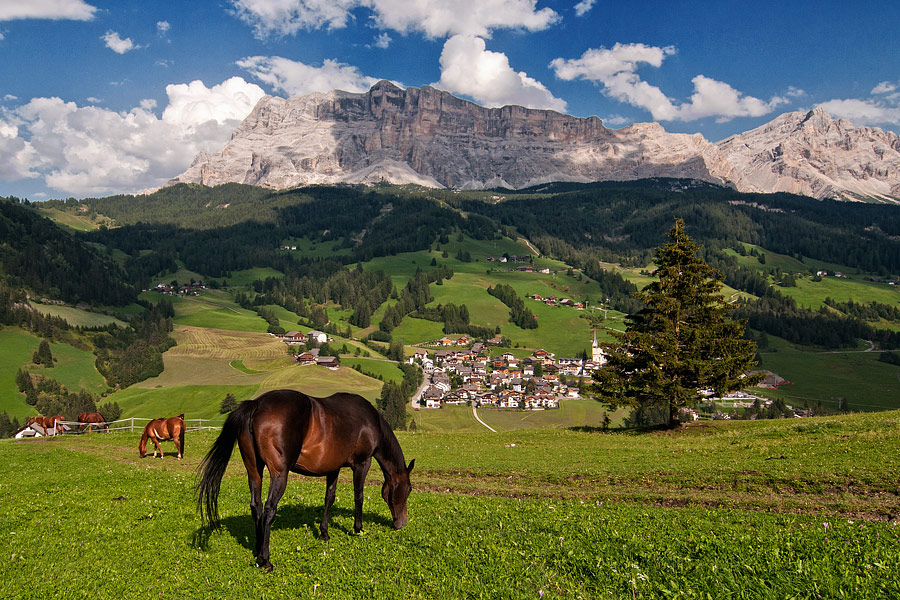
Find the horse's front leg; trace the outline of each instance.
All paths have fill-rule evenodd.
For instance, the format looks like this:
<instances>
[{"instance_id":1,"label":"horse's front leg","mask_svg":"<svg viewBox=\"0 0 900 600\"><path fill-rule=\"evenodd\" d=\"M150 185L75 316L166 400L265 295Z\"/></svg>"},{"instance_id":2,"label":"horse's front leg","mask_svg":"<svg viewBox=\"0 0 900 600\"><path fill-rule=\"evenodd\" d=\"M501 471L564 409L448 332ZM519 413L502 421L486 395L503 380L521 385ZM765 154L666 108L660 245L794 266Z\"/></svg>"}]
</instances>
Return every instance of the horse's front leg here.
<instances>
[{"instance_id":1,"label":"horse's front leg","mask_svg":"<svg viewBox=\"0 0 900 600\"><path fill-rule=\"evenodd\" d=\"M339 470L326 474L326 490L323 516L320 526L320 538L324 541L328 541L330 538L328 531L330 514L330 511L335 499L336 489L336 485L338 478Z\"/></svg>"},{"instance_id":2,"label":"horse's front leg","mask_svg":"<svg viewBox=\"0 0 900 600\"><path fill-rule=\"evenodd\" d=\"M364 496L364 483L371 464L371 457L362 462L352 466L353 474L354 496L355 503L354 510L354 530L358 535L362 529L362 511Z\"/></svg>"}]
</instances>

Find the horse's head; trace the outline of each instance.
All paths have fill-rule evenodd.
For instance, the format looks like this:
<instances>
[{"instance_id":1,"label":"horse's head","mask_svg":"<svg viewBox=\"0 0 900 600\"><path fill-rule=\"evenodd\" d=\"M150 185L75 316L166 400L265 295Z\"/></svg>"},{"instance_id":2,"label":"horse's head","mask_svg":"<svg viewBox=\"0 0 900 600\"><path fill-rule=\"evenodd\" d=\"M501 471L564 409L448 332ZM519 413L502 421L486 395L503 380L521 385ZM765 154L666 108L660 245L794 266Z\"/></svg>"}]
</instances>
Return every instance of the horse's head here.
<instances>
[{"instance_id":1,"label":"horse's head","mask_svg":"<svg viewBox=\"0 0 900 600\"><path fill-rule=\"evenodd\" d=\"M390 475L385 481L382 488L382 496L389 507L392 515L394 528L398 530L405 526L408 520L407 513L407 500L411 491L410 474L414 466L415 460L412 460L408 467Z\"/></svg>"},{"instance_id":2,"label":"horse's head","mask_svg":"<svg viewBox=\"0 0 900 600\"><path fill-rule=\"evenodd\" d=\"M33 423L40 422L42 418L43 417L37 416L30 416L32 417L28 417L26 424L26 425L30 425Z\"/></svg>"}]
</instances>

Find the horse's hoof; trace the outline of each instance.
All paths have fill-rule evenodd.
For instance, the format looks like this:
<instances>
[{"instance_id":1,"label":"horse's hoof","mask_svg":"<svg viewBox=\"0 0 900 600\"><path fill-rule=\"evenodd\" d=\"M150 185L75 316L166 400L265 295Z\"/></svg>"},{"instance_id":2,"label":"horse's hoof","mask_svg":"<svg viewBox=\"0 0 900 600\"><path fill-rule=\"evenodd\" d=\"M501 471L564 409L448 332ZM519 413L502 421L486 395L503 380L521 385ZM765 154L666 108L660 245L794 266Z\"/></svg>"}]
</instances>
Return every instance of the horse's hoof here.
<instances>
[{"instance_id":1,"label":"horse's hoof","mask_svg":"<svg viewBox=\"0 0 900 600\"><path fill-rule=\"evenodd\" d=\"M273 571L274 567L271 563L267 562L268 563L262 564L257 563L257 567L269 573Z\"/></svg>"}]
</instances>

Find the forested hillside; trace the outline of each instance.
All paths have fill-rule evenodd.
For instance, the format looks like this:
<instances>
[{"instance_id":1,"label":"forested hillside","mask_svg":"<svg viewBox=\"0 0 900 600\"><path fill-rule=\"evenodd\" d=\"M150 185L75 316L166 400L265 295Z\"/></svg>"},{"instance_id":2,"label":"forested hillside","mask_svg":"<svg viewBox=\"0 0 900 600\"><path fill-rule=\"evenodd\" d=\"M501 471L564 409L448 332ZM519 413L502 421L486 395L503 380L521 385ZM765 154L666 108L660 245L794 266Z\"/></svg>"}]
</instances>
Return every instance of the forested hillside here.
<instances>
[{"instance_id":1,"label":"forested hillside","mask_svg":"<svg viewBox=\"0 0 900 600\"><path fill-rule=\"evenodd\" d=\"M468 192L411 187L315 186L278 193L235 184L212 188L180 184L149 195L47 202L45 206L107 225L85 233L65 233L24 203L3 201L4 244L2 249L4 320L48 339L81 344L95 355L94 363L110 388L124 388L161 373L172 324L279 334L300 327L325 331L337 340L325 353L398 359L409 345L451 334L576 355L584 352L592 332L622 328L622 315L641 309L634 292L651 280L651 257L678 216L691 237L702 245L702 258L720 273L736 318L745 319L767 365L779 364L775 352L790 343L805 352L869 347L886 355L900 346L898 274L900 270L900 211L897 207L828 202L784 194L752 195L693 181L664 179L625 183L559 184L515 192L504 190ZM26 294L105 307L132 301L136 290L194 283L210 288L193 304L182 290L168 306L159 293L147 292L120 318L132 320L129 328L80 329L26 307ZM565 296L582 308L551 308L531 296ZM381 372L379 363L354 363L362 372ZM829 389L811 396L834 403ZM878 374L894 364L887 359L876 366Z\"/></svg>"},{"instance_id":2,"label":"forested hillside","mask_svg":"<svg viewBox=\"0 0 900 600\"><path fill-rule=\"evenodd\" d=\"M11 197L0 200L0 276L8 287L27 289L31 293L75 304L81 302L92 304L124 305L135 300L136 294L133 288L124 281L124 273L111 259L58 227L51 221L41 216L32 208Z\"/></svg>"},{"instance_id":3,"label":"forested hillside","mask_svg":"<svg viewBox=\"0 0 900 600\"><path fill-rule=\"evenodd\" d=\"M521 191L460 192L409 187L315 186L277 193L234 184L213 188L177 185L144 197L119 197L60 202L60 208L115 217L120 227L85 234L84 239L128 254L124 264L132 282L145 287L156 271L171 270L176 260L190 270L215 279L243 269L270 267L299 278L323 270L319 261L328 258L347 265L400 253L425 250L458 235L477 240L523 236L546 255L571 265L602 285L611 307L627 312L638 309L632 294L636 288L609 264L648 269L652 252L676 217L683 218L689 234L704 246L704 258L720 272L728 286L762 300L744 303L741 314L753 327L797 342L831 347L852 346L861 336L892 348L898 344L897 335L837 309L816 314L778 293L799 275L813 275L827 262L891 280L900 272L900 210L893 206L824 201L787 194L749 194L689 180L662 179L590 184L557 184ZM759 269L737 261L737 254L747 255L745 244L792 257L803 270ZM331 249L323 254L291 256L277 250L288 239L307 239Z\"/></svg>"}]
</instances>

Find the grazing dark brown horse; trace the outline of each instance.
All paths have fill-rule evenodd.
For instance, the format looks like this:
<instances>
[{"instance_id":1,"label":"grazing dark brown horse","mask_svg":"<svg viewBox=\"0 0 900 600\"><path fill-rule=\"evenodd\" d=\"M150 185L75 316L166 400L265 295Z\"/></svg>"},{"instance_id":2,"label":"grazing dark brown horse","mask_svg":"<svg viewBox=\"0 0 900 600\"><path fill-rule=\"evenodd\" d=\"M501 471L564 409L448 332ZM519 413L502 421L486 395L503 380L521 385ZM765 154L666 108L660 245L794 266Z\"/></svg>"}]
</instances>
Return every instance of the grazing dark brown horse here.
<instances>
[{"instance_id":1,"label":"grazing dark brown horse","mask_svg":"<svg viewBox=\"0 0 900 600\"><path fill-rule=\"evenodd\" d=\"M160 446L159 441L173 441L176 447L177 453L177 458L181 459L183 455L185 428L183 413L176 417L153 419L145 426L139 446L139 453L141 458L146 457L146 448L148 438L152 440L155 445L156 450L154 450L153 457L157 457L157 450L162 458L164 454Z\"/></svg>"},{"instance_id":2,"label":"grazing dark brown horse","mask_svg":"<svg viewBox=\"0 0 900 600\"><path fill-rule=\"evenodd\" d=\"M86 427L89 433L94 425L98 428L103 427L109 432L109 427L102 415L96 412L84 412L79 414L77 420L82 424L79 430L83 432Z\"/></svg>"},{"instance_id":3,"label":"grazing dark brown horse","mask_svg":"<svg viewBox=\"0 0 900 600\"><path fill-rule=\"evenodd\" d=\"M266 393L254 400L245 401L229 414L221 433L200 465L202 474L199 485L198 509L215 528L219 520L217 501L222 477L237 441L247 471L251 497L250 509L256 528L256 558L258 567L271 571L269 548L270 528L291 471L305 475L327 477L324 512L320 526L321 540L329 540L328 522L340 469L349 466L353 473L355 508L354 531L360 533L362 526L363 485L373 456L384 473L382 496L390 508L395 530L407 524L407 500L411 490L409 475L415 461L406 466L401 448L394 434L382 415L364 397L341 392L325 398L316 398L291 390L274 390ZM261 494L263 470L269 468L270 484L267 499L263 507Z\"/></svg>"}]
</instances>

